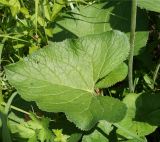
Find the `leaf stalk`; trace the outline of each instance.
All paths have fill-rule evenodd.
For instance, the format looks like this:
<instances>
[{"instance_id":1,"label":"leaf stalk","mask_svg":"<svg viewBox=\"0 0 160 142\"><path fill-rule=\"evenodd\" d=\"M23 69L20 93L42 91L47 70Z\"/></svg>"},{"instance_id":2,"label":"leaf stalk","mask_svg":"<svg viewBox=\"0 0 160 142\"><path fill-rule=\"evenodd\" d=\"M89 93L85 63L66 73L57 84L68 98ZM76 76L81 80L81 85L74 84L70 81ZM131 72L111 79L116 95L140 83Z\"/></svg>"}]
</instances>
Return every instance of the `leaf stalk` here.
<instances>
[{"instance_id":1,"label":"leaf stalk","mask_svg":"<svg viewBox=\"0 0 160 142\"><path fill-rule=\"evenodd\" d=\"M156 67L153 77L153 86L155 86L156 80L158 76L158 73L160 69L160 61L159 61L157 66Z\"/></svg>"},{"instance_id":2,"label":"leaf stalk","mask_svg":"<svg viewBox=\"0 0 160 142\"><path fill-rule=\"evenodd\" d=\"M129 72L128 73L129 89L130 92L134 92L133 76L133 58L134 54L135 38L136 23L137 9L137 0L132 0L132 4L131 15L131 25L130 40L130 52L129 56L128 69Z\"/></svg>"}]
</instances>

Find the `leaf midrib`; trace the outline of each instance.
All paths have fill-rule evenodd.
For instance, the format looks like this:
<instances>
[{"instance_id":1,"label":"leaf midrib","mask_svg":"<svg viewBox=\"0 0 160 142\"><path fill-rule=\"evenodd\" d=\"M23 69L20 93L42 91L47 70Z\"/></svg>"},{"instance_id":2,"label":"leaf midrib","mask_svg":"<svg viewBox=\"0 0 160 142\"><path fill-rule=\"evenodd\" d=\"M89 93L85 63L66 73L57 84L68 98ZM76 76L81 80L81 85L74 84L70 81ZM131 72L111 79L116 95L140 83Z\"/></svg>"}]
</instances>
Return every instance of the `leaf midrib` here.
<instances>
[{"instance_id":1,"label":"leaf midrib","mask_svg":"<svg viewBox=\"0 0 160 142\"><path fill-rule=\"evenodd\" d=\"M39 80L39 81L44 81L44 82L47 82L48 84L52 84L54 86L55 85L55 86L62 86L67 88L70 88L76 90L84 91L93 94L94 91L94 87L93 90L87 90L87 89L85 90L85 89L76 88L71 86L67 86L63 84L54 84L53 82L50 82L48 80L37 79L37 78L35 78L32 76L32 77L27 75L21 74L22 73L16 72L16 71L12 71L13 72L22 76L26 76L26 77L29 77L27 79L31 77L31 80ZM8 70L8 69L7 69ZM11 71L11 70L10 71Z\"/></svg>"}]
</instances>

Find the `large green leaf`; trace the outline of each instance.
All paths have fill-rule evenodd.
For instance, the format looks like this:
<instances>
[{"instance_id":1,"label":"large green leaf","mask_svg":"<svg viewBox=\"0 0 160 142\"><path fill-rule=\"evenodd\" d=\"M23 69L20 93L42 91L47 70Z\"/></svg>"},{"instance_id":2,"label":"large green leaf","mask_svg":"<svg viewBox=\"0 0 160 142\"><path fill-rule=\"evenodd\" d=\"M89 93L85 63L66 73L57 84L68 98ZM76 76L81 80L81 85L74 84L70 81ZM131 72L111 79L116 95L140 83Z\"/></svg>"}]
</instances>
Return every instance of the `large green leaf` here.
<instances>
[{"instance_id":1,"label":"large green leaf","mask_svg":"<svg viewBox=\"0 0 160 142\"><path fill-rule=\"evenodd\" d=\"M154 93L149 94L145 93L141 95L137 98L136 103L137 110L136 108L136 114L135 119L142 122L147 122L152 125L156 126L158 125L159 127L160 123L160 102L159 104L160 100L160 94L158 93L154 94Z\"/></svg>"},{"instance_id":2,"label":"large green leaf","mask_svg":"<svg viewBox=\"0 0 160 142\"><path fill-rule=\"evenodd\" d=\"M116 133L116 129L115 128L112 124L107 122L108 121L100 121L97 126L95 130L89 134L83 136L82 142L98 142L96 141L103 142L111 142L109 141L113 142L111 141L115 142L119 141L122 142L120 141L125 142L147 142L144 136L138 139L134 137L132 139L128 139L128 140L124 137L127 135L122 136Z\"/></svg>"},{"instance_id":3,"label":"large green leaf","mask_svg":"<svg viewBox=\"0 0 160 142\"><path fill-rule=\"evenodd\" d=\"M129 37L130 35L131 7L130 2L126 1L112 1L108 0L108 2L103 3L99 4L95 4L87 6L80 6L76 9L77 8L73 9L70 13L64 15L61 20L57 21L57 24L78 37L81 37L90 34L96 34L108 31L112 29L114 29L119 30L125 32ZM141 53L141 48L145 46L148 38L148 25L146 13L142 10L138 9L137 20L136 36L135 47L135 55L139 54L140 51Z\"/></svg>"},{"instance_id":4,"label":"large green leaf","mask_svg":"<svg viewBox=\"0 0 160 142\"><path fill-rule=\"evenodd\" d=\"M5 70L8 79L11 84L14 85L17 90L22 97L23 98L28 101L36 101L36 102L40 109L51 112L65 112L69 120L73 122L82 129L88 129L92 127L98 120L104 119L111 122L115 122L119 121L124 117L126 109L125 105L118 100L110 97L99 96L94 92L97 81L105 77L112 71L116 68L125 60L128 55L129 49L129 44L128 39L125 34L118 31L111 31L102 34L83 37L79 39L69 39L62 42L56 43L51 43L46 47L36 52L24 59L24 61L19 61L18 63L7 66Z\"/></svg>"},{"instance_id":5,"label":"large green leaf","mask_svg":"<svg viewBox=\"0 0 160 142\"><path fill-rule=\"evenodd\" d=\"M160 7L159 9L160 5L160 0L138 0L138 6L142 8L144 8L151 11L160 12Z\"/></svg>"},{"instance_id":6,"label":"large green leaf","mask_svg":"<svg viewBox=\"0 0 160 142\"><path fill-rule=\"evenodd\" d=\"M139 106L137 106L137 100L140 96L141 99L140 95L136 94L128 94L125 98L123 102L127 105L128 111L127 109L127 113L124 119L120 122L119 121L119 125L128 131L131 131L129 132L135 134L133 135L138 135L139 137L147 135L153 132L156 128L155 126L152 126L145 122L145 121L143 122L136 120L136 114L138 109L139 111ZM134 138L130 136L131 135L126 134L126 132L120 129L119 130L118 128L117 133L129 139L130 139ZM142 114L144 110L142 110L141 112ZM143 115L143 117L147 117L145 116ZM149 99L148 99L149 101L151 100ZM144 109L148 110L146 108ZM143 107L147 107L145 106ZM141 105L143 106L142 104Z\"/></svg>"}]
</instances>

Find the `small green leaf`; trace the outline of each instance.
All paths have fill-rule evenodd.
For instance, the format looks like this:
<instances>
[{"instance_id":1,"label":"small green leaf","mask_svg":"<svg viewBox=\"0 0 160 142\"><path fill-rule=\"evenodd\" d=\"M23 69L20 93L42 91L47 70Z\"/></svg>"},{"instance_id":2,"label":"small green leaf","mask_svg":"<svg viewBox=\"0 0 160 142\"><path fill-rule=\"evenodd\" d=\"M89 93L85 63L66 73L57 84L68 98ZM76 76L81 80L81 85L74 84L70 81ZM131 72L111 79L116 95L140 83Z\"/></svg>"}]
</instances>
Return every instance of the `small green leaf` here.
<instances>
[{"instance_id":1,"label":"small green leaf","mask_svg":"<svg viewBox=\"0 0 160 142\"><path fill-rule=\"evenodd\" d=\"M67 140L69 137L69 136L62 134L62 130L55 129L57 130L53 130L53 131L55 135L54 141L57 142L67 142Z\"/></svg>"},{"instance_id":2,"label":"small green leaf","mask_svg":"<svg viewBox=\"0 0 160 142\"><path fill-rule=\"evenodd\" d=\"M38 16L38 22L41 26L45 27L46 25L45 19L41 18L43 17Z\"/></svg>"},{"instance_id":3,"label":"small green leaf","mask_svg":"<svg viewBox=\"0 0 160 142\"><path fill-rule=\"evenodd\" d=\"M102 142L107 142L111 141L109 139L109 135L112 130L113 130L113 126L109 123L106 121L100 121L97 127L91 134L85 135L83 137L82 142L99 142L97 141ZM105 132L105 136L104 134Z\"/></svg>"},{"instance_id":4,"label":"small green leaf","mask_svg":"<svg viewBox=\"0 0 160 142\"><path fill-rule=\"evenodd\" d=\"M65 1L63 0L56 1L58 0L56 0L54 3L52 10L52 12L51 19L54 20L57 16L58 14L62 9L65 5Z\"/></svg>"},{"instance_id":5,"label":"small green leaf","mask_svg":"<svg viewBox=\"0 0 160 142\"><path fill-rule=\"evenodd\" d=\"M19 12L21 7L19 1L17 0L9 0L10 7L12 15L13 16L15 17Z\"/></svg>"},{"instance_id":6,"label":"small green leaf","mask_svg":"<svg viewBox=\"0 0 160 142\"><path fill-rule=\"evenodd\" d=\"M50 22L51 20L51 6L49 4L48 0L44 0L44 5L43 3L44 7L44 12L45 18L49 20Z\"/></svg>"},{"instance_id":7,"label":"small green leaf","mask_svg":"<svg viewBox=\"0 0 160 142\"><path fill-rule=\"evenodd\" d=\"M0 0L0 4L7 5L5 6L10 6L10 3L6 0Z\"/></svg>"},{"instance_id":8,"label":"small green leaf","mask_svg":"<svg viewBox=\"0 0 160 142\"><path fill-rule=\"evenodd\" d=\"M139 136L139 137L147 135L153 132L157 127L149 125L149 124L144 121L140 121L136 120L136 115L138 114L136 114L139 109L139 106L137 106L137 101L139 98L140 97L141 99L141 95L135 94L128 94L123 101L127 106L128 110L127 109L127 113L124 119L120 122L118 124L125 129L129 131L135 135ZM130 135L126 134L126 132L121 129L119 129L118 128L117 133L129 139L133 139L134 138ZM145 112L144 111L143 109L141 113ZM143 117L146 117L144 114ZM145 106L142 104L141 104L141 105ZM150 99L149 100L150 102Z\"/></svg>"},{"instance_id":9,"label":"small green leaf","mask_svg":"<svg viewBox=\"0 0 160 142\"><path fill-rule=\"evenodd\" d=\"M47 36L52 37L53 37L54 31L54 29L50 28L45 28L45 32Z\"/></svg>"},{"instance_id":10,"label":"small green leaf","mask_svg":"<svg viewBox=\"0 0 160 142\"><path fill-rule=\"evenodd\" d=\"M151 78L146 74L143 76L143 78L145 82L149 88L154 89L153 79Z\"/></svg>"},{"instance_id":11,"label":"small green leaf","mask_svg":"<svg viewBox=\"0 0 160 142\"><path fill-rule=\"evenodd\" d=\"M109 87L115 84L116 83L121 81L125 79L128 73L128 66L124 63L120 65L106 76L106 77L103 78L105 79L100 80L96 85L97 88L104 88Z\"/></svg>"},{"instance_id":12,"label":"small green leaf","mask_svg":"<svg viewBox=\"0 0 160 142\"><path fill-rule=\"evenodd\" d=\"M9 122L9 126L12 134L18 134L18 137L23 138L29 139L35 136L35 132L34 129L30 128L27 124L28 123L23 120L25 119L20 118L13 113L12 112L9 116L10 120L11 119ZM10 121L12 120L16 120L14 121Z\"/></svg>"},{"instance_id":13,"label":"small green leaf","mask_svg":"<svg viewBox=\"0 0 160 142\"><path fill-rule=\"evenodd\" d=\"M82 135L81 133L74 133L76 134L72 134L68 139L68 142L77 142L81 139Z\"/></svg>"},{"instance_id":14,"label":"small green leaf","mask_svg":"<svg viewBox=\"0 0 160 142\"><path fill-rule=\"evenodd\" d=\"M20 10L20 12L24 14L26 18L29 18L30 16L28 9L25 7L21 7Z\"/></svg>"},{"instance_id":15,"label":"small green leaf","mask_svg":"<svg viewBox=\"0 0 160 142\"><path fill-rule=\"evenodd\" d=\"M32 142L32 141L36 140L36 141L40 140L40 142L44 142L45 140L48 141L53 141L54 137L52 132L50 131L48 127L49 127L49 119L47 118L43 118L39 119L35 116L32 114L30 114L30 118L32 119L26 122L22 119L19 118L14 114L13 113L10 115L11 121L9 121L10 127L12 133L15 134L17 133L20 138L24 138L27 139ZM16 120L14 121L11 120Z\"/></svg>"},{"instance_id":16,"label":"small green leaf","mask_svg":"<svg viewBox=\"0 0 160 142\"><path fill-rule=\"evenodd\" d=\"M15 49L17 49L22 48L26 45L22 44L17 44L12 47Z\"/></svg>"}]
</instances>

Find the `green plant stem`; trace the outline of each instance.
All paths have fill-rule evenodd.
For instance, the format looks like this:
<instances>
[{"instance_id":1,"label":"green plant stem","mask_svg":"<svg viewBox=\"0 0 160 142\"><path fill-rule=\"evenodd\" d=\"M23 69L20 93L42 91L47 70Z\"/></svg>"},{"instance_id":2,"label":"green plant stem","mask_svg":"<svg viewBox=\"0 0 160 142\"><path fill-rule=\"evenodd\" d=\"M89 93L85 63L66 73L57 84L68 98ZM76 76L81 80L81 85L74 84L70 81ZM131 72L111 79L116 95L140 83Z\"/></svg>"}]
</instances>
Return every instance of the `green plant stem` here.
<instances>
[{"instance_id":1,"label":"green plant stem","mask_svg":"<svg viewBox=\"0 0 160 142\"><path fill-rule=\"evenodd\" d=\"M22 41L27 43L31 43L29 41L18 38L12 36L6 35L0 35L0 37L13 39L15 40Z\"/></svg>"},{"instance_id":2,"label":"green plant stem","mask_svg":"<svg viewBox=\"0 0 160 142\"><path fill-rule=\"evenodd\" d=\"M10 105L10 108L19 112L26 114L30 116L32 114L28 112L19 108L12 105ZM4 108L7 104L4 102L3 101L0 105L4 106ZM35 116L38 118L42 118L43 117ZM49 120L52 121L56 121L54 120Z\"/></svg>"},{"instance_id":3,"label":"green plant stem","mask_svg":"<svg viewBox=\"0 0 160 142\"><path fill-rule=\"evenodd\" d=\"M30 113L21 109L16 107L12 105L11 104L10 108L19 112L21 112L25 114L30 115ZM7 103L3 102L0 104L5 107L7 105L5 104Z\"/></svg>"},{"instance_id":4,"label":"green plant stem","mask_svg":"<svg viewBox=\"0 0 160 142\"><path fill-rule=\"evenodd\" d=\"M157 78L160 67L160 60L158 64L156 67L153 77L153 86L154 86Z\"/></svg>"},{"instance_id":5,"label":"green plant stem","mask_svg":"<svg viewBox=\"0 0 160 142\"><path fill-rule=\"evenodd\" d=\"M2 127L2 138L3 142L12 142L10 132L8 128L8 114L11 104L13 100L17 94L17 92L14 92L9 99L5 106L4 112L1 113Z\"/></svg>"},{"instance_id":6,"label":"green plant stem","mask_svg":"<svg viewBox=\"0 0 160 142\"><path fill-rule=\"evenodd\" d=\"M37 34L38 25L37 27L38 21L38 8L39 0L35 0L35 16L36 26L35 24L36 28L36 36Z\"/></svg>"},{"instance_id":7,"label":"green plant stem","mask_svg":"<svg viewBox=\"0 0 160 142\"><path fill-rule=\"evenodd\" d=\"M12 101L17 94L17 92L14 92L10 98L9 99L6 105L5 106L4 114L7 115L8 115L8 114Z\"/></svg>"},{"instance_id":8,"label":"green plant stem","mask_svg":"<svg viewBox=\"0 0 160 142\"><path fill-rule=\"evenodd\" d=\"M20 0L21 3L24 8L25 6L23 0Z\"/></svg>"},{"instance_id":9,"label":"green plant stem","mask_svg":"<svg viewBox=\"0 0 160 142\"><path fill-rule=\"evenodd\" d=\"M129 85L129 90L130 92L134 92L133 76L133 64L134 48L135 37L136 23L137 7L137 0L132 0L132 4L131 17L131 26L130 41L130 48L129 61L128 65L129 71L128 75Z\"/></svg>"}]
</instances>

